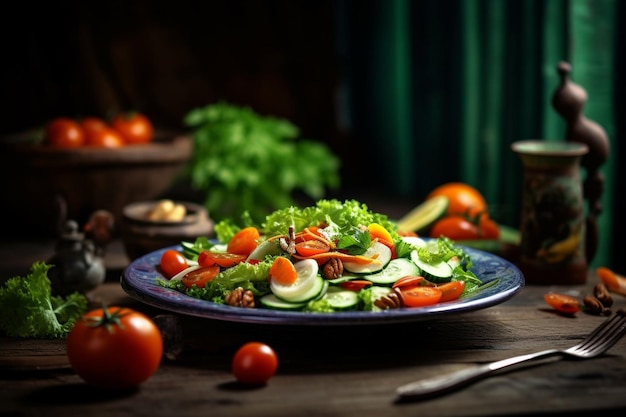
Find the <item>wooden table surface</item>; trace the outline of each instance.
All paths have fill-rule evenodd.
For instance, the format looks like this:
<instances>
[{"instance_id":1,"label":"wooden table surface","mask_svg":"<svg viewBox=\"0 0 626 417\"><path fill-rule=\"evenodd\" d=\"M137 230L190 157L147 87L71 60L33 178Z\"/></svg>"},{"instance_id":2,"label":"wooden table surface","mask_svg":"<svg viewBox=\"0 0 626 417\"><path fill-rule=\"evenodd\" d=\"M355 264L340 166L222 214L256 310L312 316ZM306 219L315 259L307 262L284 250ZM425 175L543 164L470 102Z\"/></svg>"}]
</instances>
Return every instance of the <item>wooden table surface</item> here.
<instances>
[{"instance_id":1,"label":"wooden table surface","mask_svg":"<svg viewBox=\"0 0 626 417\"><path fill-rule=\"evenodd\" d=\"M598 279L591 274L585 286L526 286L510 300L487 309L413 323L339 327L302 327L224 322L188 316L179 316L147 306L127 296L120 287L118 277L127 261L115 245L106 259L110 277L96 292L94 298L135 308L155 317L178 319L183 336L183 351L175 358L164 358L158 371L136 391L120 393L98 391L83 383L68 365L63 341L0 339L0 416L165 416L384 416L491 416L541 414L573 414L618 415L626 408L626 337L601 358L585 361L560 361L497 375L445 396L412 403L396 403L395 388L419 378L436 375L471 365L550 348L566 348L583 338L606 318L580 312L574 317L560 316L549 309L542 296L549 291L565 292L581 297L589 292ZM247 389L236 384L230 369L231 357L242 343L253 340L264 341L276 350L280 363L277 374L263 387ZM26 273L31 262L47 255L53 246L39 242L2 245L0 270L3 278ZM626 306L626 297L615 296L614 310Z\"/></svg>"}]
</instances>

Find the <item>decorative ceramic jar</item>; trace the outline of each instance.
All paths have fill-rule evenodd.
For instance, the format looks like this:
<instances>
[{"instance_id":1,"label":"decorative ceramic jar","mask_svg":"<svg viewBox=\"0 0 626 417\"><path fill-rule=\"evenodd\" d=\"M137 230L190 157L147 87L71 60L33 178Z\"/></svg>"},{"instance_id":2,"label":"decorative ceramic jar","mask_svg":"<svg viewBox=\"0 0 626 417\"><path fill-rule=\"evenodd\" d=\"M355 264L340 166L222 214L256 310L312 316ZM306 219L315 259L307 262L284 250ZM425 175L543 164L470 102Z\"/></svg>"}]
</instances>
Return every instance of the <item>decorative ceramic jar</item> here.
<instances>
[{"instance_id":1,"label":"decorative ceramic jar","mask_svg":"<svg viewBox=\"0 0 626 417\"><path fill-rule=\"evenodd\" d=\"M522 201L520 229L521 239L519 265L528 284L581 284L586 282L587 274L587 264L584 245L585 239L585 207L580 170L580 160L588 151L588 147L580 143L528 140L512 143L512 149L521 159L524 171L522 189Z\"/></svg>"}]
</instances>

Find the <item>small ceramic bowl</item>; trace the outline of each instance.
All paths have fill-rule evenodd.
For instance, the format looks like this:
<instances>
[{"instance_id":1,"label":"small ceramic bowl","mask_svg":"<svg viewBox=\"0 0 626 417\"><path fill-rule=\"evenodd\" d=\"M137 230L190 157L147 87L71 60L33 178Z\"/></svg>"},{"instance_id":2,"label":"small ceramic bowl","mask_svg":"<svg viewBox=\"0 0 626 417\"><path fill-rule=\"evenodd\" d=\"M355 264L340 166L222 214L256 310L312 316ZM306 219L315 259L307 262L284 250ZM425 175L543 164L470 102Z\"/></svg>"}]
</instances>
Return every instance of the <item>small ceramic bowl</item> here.
<instances>
[{"instance_id":1,"label":"small ceramic bowl","mask_svg":"<svg viewBox=\"0 0 626 417\"><path fill-rule=\"evenodd\" d=\"M209 217L205 207L196 203L180 201L174 203L184 205L186 212L185 217L179 221L152 221L148 219L148 215L161 201L145 201L129 204L124 207L122 213L121 235L127 256L132 260L151 252L167 247L179 244L183 241L193 241L198 237L213 238L213 222Z\"/></svg>"}]
</instances>

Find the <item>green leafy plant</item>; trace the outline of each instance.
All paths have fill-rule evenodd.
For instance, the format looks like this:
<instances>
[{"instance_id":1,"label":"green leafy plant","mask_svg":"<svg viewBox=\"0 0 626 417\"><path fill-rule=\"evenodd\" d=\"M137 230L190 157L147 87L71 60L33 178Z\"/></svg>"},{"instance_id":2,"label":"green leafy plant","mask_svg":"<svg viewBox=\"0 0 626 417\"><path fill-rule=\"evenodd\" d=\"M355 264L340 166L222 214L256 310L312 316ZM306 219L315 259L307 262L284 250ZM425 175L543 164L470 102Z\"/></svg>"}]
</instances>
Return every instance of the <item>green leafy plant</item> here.
<instances>
[{"instance_id":1,"label":"green leafy plant","mask_svg":"<svg viewBox=\"0 0 626 417\"><path fill-rule=\"evenodd\" d=\"M0 332L12 337L33 338L54 338L65 337L79 318L85 313L88 307L88 301L86 297L78 292L71 294L66 297L53 296L51 292L51 283L46 272L53 266L40 262L35 262L31 268L31 272L25 277L15 277L8 279L0 290Z\"/></svg>"},{"instance_id":2,"label":"green leafy plant","mask_svg":"<svg viewBox=\"0 0 626 417\"><path fill-rule=\"evenodd\" d=\"M222 102L190 110L184 119L184 124L191 129L193 138L193 153L187 172L192 187L205 193L204 204L214 220L244 216L247 212L254 221L261 221L268 212L294 204L294 191L299 190L313 199L322 198L327 190L339 186L339 160L323 143L299 138L299 129L287 120L257 114L252 109Z\"/></svg>"}]
</instances>

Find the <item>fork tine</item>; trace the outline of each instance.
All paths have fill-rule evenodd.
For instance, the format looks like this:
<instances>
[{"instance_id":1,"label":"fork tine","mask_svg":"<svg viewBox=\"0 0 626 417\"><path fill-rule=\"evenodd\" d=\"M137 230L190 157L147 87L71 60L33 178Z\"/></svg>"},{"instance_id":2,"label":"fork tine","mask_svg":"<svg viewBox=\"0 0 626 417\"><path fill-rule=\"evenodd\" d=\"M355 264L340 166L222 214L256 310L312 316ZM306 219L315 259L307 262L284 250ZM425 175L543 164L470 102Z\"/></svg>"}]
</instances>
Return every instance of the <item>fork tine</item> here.
<instances>
[{"instance_id":1,"label":"fork tine","mask_svg":"<svg viewBox=\"0 0 626 417\"><path fill-rule=\"evenodd\" d=\"M579 344L575 346L572 350L587 355L593 355L605 352L617 342L626 332L626 309L620 309L610 318L606 320L599 326L584 340Z\"/></svg>"}]
</instances>

